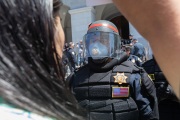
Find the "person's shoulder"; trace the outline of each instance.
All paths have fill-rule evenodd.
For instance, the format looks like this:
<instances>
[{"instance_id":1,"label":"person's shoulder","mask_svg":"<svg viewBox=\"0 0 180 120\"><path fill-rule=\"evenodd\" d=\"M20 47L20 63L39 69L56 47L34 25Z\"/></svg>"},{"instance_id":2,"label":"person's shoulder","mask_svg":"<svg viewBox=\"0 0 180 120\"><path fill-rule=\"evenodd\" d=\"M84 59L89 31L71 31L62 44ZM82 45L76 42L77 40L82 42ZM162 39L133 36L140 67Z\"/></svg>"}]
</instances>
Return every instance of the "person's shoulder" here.
<instances>
[{"instance_id":1,"label":"person's shoulder","mask_svg":"<svg viewBox=\"0 0 180 120\"><path fill-rule=\"evenodd\" d=\"M73 55L75 55L75 51L71 48L71 50L70 48L68 52L72 54Z\"/></svg>"},{"instance_id":2,"label":"person's shoulder","mask_svg":"<svg viewBox=\"0 0 180 120\"><path fill-rule=\"evenodd\" d=\"M131 54L129 57L130 58L138 58L138 56L134 55Z\"/></svg>"},{"instance_id":3,"label":"person's shoulder","mask_svg":"<svg viewBox=\"0 0 180 120\"><path fill-rule=\"evenodd\" d=\"M142 61L138 56L134 55L129 55L131 56L127 59L133 62L134 63L137 61L142 62Z\"/></svg>"},{"instance_id":4,"label":"person's shoulder","mask_svg":"<svg viewBox=\"0 0 180 120\"><path fill-rule=\"evenodd\" d=\"M89 68L88 64L85 65L80 67L76 69L75 70L75 74L82 74L88 70L89 70Z\"/></svg>"},{"instance_id":5,"label":"person's shoulder","mask_svg":"<svg viewBox=\"0 0 180 120\"><path fill-rule=\"evenodd\" d=\"M79 79L83 80L89 77L90 70L88 66L89 65L85 65L79 68L74 71L74 73L73 77L74 75L73 79L79 81Z\"/></svg>"},{"instance_id":6,"label":"person's shoulder","mask_svg":"<svg viewBox=\"0 0 180 120\"><path fill-rule=\"evenodd\" d=\"M143 61L140 59L141 58L135 55L132 55L132 57L141 62Z\"/></svg>"},{"instance_id":7,"label":"person's shoulder","mask_svg":"<svg viewBox=\"0 0 180 120\"><path fill-rule=\"evenodd\" d=\"M72 51L71 47L70 49L69 47L68 52Z\"/></svg>"},{"instance_id":8,"label":"person's shoulder","mask_svg":"<svg viewBox=\"0 0 180 120\"><path fill-rule=\"evenodd\" d=\"M132 62L127 60L128 61L121 62L123 63L119 64L127 67L129 67L133 66L133 63Z\"/></svg>"},{"instance_id":9,"label":"person's shoulder","mask_svg":"<svg viewBox=\"0 0 180 120\"><path fill-rule=\"evenodd\" d=\"M148 60L142 64L143 67L154 66L156 63L154 59L149 59L151 60Z\"/></svg>"},{"instance_id":10,"label":"person's shoulder","mask_svg":"<svg viewBox=\"0 0 180 120\"><path fill-rule=\"evenodd\" d=\"M133 63L134 62L128 61L126 61L122 63L121 62L120 66L123 66L132 70L130 71L133 73L138 73L142 71L142 68Z\"/></svg>"},{"instance_id":11,"label":"person's shoulder","mask_svg":"<svg viewBox=\"0 0 180 120\"><path fill-rule=\"evenodd\" d=\"M135 43L133 46L133 48L139 47L141 45L139 43Z\"/></svg>"}]
</instances>

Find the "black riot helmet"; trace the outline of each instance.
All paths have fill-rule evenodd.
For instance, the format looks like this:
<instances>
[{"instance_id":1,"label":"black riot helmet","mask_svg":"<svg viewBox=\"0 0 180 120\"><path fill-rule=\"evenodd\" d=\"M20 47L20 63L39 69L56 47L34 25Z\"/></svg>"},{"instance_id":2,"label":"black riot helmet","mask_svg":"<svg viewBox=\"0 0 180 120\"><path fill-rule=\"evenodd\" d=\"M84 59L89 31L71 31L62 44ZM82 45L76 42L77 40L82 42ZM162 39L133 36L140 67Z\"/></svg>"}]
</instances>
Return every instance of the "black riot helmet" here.
<instances>
[{"instance_id":1,"label":"black riot helmet","mask_svg":"<svg viewBox=\"0 0 180 120\"><path fill-rule=\"evenodd\" d=\"M105 20L98 20L89 25L87 33L84 37L85 51L87 57L90 57L95 60L99 59L108 58L115 58L119 59L120 57L120 53L121 43L119 33L117 28L112 22Z\"/></svg>"}]
</instances>

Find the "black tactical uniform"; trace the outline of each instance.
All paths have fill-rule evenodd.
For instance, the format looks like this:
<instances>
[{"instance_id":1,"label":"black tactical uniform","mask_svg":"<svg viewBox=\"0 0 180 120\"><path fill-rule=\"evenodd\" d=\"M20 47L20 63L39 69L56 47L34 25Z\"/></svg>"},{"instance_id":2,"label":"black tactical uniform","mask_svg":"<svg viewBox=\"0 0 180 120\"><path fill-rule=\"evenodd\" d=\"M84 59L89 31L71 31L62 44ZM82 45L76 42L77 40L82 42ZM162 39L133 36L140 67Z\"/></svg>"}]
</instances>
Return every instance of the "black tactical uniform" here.
<instances>
[{"instance_id":1,"label":"black tactical uniform","mask_svg":"<svg viewBox=\"0 0 180 120\"><path fill-rule=\"evenodd\" d=\"M161 70L156 62L154 58L152 59L147 61L142 65L149 75L155 84L157 92L157 95L159 103L159 110L160 120L179 120L180 116L180 102L176 96L175 95L172 88L167 81Z\"/></svg>"},{"instance_id":2,"label":"black tactical uniform","mask_svg":"<svg viewBox=\"0 0 180 120\"><path fill-rule=\"evenodd\" d=\"M141 86L140 80L141 78L140 74L141 70L130 61L126 61L120 64L115 60L113 60L105 66L98 66L93 64L93 63L89 62L89 64L85 66L75 73L72 79L73 92L75 93L75 96L79 102L80 105L88 110L90 116L89 117L93 120L141 120L158 120L158 115L157 100L155 94L155 90L154 86L146 75L146 80L142 80L146 83ZM126 81L121 84L117 82L119 78L120 79L124 79ZM147 91L153 91L153 94L149 96Z\"/></svg>"},{"instance_id":3,"label":"black tactical uniform","mask_svg":"<svg viewBox=\"0 0 180 120\"><path fill-rule=\"evenodd\" d=\"M76 54L74 50L75 49L69 48L68 53L69 53L68 58L69 56L69 61L71 66L70 69L72 73L75 69L75 66L77 62L76 58Z\"/></svg>"},{"instance_id":4,"label":"black tactical uniform","mask_svg":"<svg viewBox=\"0 0 180 120\"><path fill-rule=\"evenodd\" d=\"M70 81L70 85L72 88L72 90L80 105L88 110L88 120L158 120L159 116L158 115L157 101L155 87L153 83L143 71L138 67L134 65L131 61L127 61L128 57L126 53L120 52L118 47L120 42L117 29L114 24L104 20L100 20L95 22L89 26L88 32L85 36L85 44L87 52L87 56L89 54L88 64L81 68L79 71L75 72ZM110 39L105 39L108 37ZM111 56L115 56L114 58Z\"/></svg>"},{"instance_id":5,"label":"black tactical uniform","mask_svg":"<svg viewBox=\"0 0 180 120\"><path fill-rule=\"evenodd\" d=\"M154 81L156 88L157 92L157 96L160 103L161 100L167 99L170 99L177 100L176 96L175 95L171 86L170 86L163 73L156 62L154 58L153 59L146 61L142 66L146 71L149 75L149 77Z\"/></svg>"},{"instance_id":6,"label":"black tactical uniform","mask_svg":"<svg viewBox=\"0 0 180 120\"><path fill-rule=\"evenodd\" d=\"M125 47L124 50L124 52L125 50L128 56L129 56L128 61L130 61L137 65L137 66L141 67L143 63L143 62L138 56L134 55L132 55L131 51L132 53L131 49L132 51L132 47L129 45L125 45L127 46L123 46Z\"/></svg>"},{"instance_id":7,"label":"black tactical uniform","mask_svg":"<svg viewBox=\"0 0 180 120\"><path fill-rule=\"evenodd\" d=\"M133 45L132 52L131 51L132 55L135 55L138 56L142 61L145 56L145 50L144 46L140 43L137 42ZM135 40L137 41L136 38Z\"/></svg>"}]
</instances>

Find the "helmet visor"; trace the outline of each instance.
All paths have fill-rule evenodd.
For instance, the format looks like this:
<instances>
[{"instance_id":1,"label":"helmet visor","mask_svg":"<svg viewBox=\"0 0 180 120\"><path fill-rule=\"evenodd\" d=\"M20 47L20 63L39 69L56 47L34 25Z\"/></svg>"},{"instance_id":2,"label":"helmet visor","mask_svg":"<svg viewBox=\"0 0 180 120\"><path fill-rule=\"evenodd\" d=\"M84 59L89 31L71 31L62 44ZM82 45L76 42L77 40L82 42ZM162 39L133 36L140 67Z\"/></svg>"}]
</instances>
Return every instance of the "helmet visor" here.
<instances>
[{"instance_id":1,"label":"helmet visor","mask_svg":"<svg viewBox=\"0 0 180 120\"><path fill-rule=\"evenodd\" d=\"M119 51L121 46L120 47L121 43L120 45L120 39L119 35L113 34L114 33L104 32L100 32L99 31L95 32L89 33L84 36L84 40L86 57L92 57L94 59L99 59L107 57L117 58L118 56Z\"/></svg>"}]
</instances>

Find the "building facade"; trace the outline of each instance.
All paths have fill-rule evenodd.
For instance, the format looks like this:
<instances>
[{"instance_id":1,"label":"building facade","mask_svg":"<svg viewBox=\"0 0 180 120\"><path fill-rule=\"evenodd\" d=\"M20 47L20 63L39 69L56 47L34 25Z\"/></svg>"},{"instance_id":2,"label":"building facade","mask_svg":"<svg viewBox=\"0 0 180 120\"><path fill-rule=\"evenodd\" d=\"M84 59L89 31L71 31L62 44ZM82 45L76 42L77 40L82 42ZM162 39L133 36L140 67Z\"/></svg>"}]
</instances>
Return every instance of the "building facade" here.
<instances>
[{"instance_id":1,"label":"building facade","mask_svg":"<svg viewBox=\"0 0 180 120\"><path fill-rule=\"evenodd\" d=\"M62 0L64 4L62 7L60 14L61 14L61 21L65 34L66 42L70 42L71 41L75 43L76 43L83 39L83 37L86 33L89 24L97 20L108 20L112 22L116 25L119 30L119 33L122 39L128 39L129 34L131 34L136 38L145 46L147 54L147 58L150 59L152 54L152 52L148 42L140 35L137 31L126 19L121 13L114 5L111 0Z\"/></svg>"}]
</instances>

